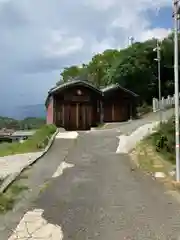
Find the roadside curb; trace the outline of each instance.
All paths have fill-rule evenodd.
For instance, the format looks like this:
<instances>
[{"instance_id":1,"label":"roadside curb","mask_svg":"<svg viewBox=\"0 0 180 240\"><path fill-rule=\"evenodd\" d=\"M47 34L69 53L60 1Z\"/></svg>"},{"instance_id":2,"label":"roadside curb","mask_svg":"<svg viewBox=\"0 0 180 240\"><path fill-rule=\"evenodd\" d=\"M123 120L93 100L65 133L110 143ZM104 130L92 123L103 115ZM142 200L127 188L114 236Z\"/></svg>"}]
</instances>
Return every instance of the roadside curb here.
<instances>
[{"instance_id":1,"label":"roadside curb","mask_svg":"<svg viewBox=\"0 0 180 240\"><path fill-rule=\"evenodd\" d=\"M59 129L56 130L56 131L51 137L48 144L44 150L40 155L41 156L39 156L28 163L20 169L19 170L19 171L9 175L10 176L7 176L3 182L0 187L0 194L6 191L7 189L16 179L24 170L30 166L31 166L44 156L49 150L53 144L54 141L56 136L59 132Z\"/></svg>"}]
</instances>

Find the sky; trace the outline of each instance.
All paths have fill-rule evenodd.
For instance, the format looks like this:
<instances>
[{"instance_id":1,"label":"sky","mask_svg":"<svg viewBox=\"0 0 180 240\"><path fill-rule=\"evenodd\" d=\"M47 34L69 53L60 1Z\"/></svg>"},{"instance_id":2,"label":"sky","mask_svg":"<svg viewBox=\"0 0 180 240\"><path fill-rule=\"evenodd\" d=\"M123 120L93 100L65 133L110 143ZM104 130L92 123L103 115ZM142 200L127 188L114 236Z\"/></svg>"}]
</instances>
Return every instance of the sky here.
<instances>
[{"instance_id":1,"label":"sky","mask_svg":"<svg viewBox=\"0 0 180 240\"><path fill-rule=\"evenodd\" d=\"M88 62L93 55L102 51L108 48L122 48L127 46L129 37L133 36L136 41L142 41L154 37L163 38L168 35L172 28L172 1L166 0L80 0L0 0L0 108L5 107L11 107L44 103L48 91L60 78L60 72L65 67L75 64L77 65Z\"/></svg>"}]
</instances>

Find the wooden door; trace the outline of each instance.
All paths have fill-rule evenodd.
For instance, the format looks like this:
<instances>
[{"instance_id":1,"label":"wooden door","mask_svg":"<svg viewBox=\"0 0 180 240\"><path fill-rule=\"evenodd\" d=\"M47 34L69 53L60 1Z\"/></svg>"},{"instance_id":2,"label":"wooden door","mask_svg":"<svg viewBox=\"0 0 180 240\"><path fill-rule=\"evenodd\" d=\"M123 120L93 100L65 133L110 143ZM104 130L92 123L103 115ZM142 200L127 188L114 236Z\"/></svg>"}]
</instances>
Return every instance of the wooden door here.
<instances>
[{"instance_id":1,"label":"wooden door","mask_svg":"<svg viewBox=\"0 0 180 240\"><path fill-rule=\"evenodd\" d=\"M104 106L104 122L112 122L112 104L108 103L110 104L105 103Z\"/></svg>"},{"instance_id":2,"label":"wooden door","mask_svg":"<svg viewBox=\"0 0 180 240\"><path fill-rule=\"evenodd\" d=\"M90 105L85 104L81 103L73 103L75 104L70 104L65 106L64 122L64 126L66 130L89 130L91 126L92 113L92 109Z\"/></svg>"},{"instance_id":3,"label":"wooden door","mask_svg":"<svg viewBox=\"0 0 180 240\"><path fill-rule=\"evenodd\" d=\"M122 116L121 121L127 121L129 119L128 114L128 105L125 103L124 103L121 109L121 114Z\"/></svg>"},{"instance_id":4,"label":"wooden door","mask_svg":"<svg viewBox=\"0 0 180 240\"><path fill-rule=\"evenodd\" d=\"M64 107L64 128L67 130L73 130L77 128L76 123L76 104L66 104Z\"/></svg>"},{"instance_id":5,"label":"wooden door","mask_svg":"<svg viewBox=\"0 0 180 240\"><path fill-rule=\"evenodd\" d=\"M79 104L78 109L78 129L81 130L86 130L90 129L91 125L91 115L92 117L91 110L92 112L91 107L92 106L85 104L81 104L83 103Z\"/></svg>"}]
</instances>

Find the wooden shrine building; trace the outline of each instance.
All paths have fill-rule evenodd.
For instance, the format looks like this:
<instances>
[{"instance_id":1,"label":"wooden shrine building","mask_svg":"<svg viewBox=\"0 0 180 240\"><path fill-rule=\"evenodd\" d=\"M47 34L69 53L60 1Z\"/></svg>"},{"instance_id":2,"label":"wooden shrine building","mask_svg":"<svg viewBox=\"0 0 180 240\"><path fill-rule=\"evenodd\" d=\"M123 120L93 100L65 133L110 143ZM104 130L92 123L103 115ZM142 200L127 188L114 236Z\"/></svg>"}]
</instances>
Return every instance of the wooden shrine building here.
<instances>
[{"instance_id":1,"label":"wooden shrine building","mask_svg":"<svg viewBox=\"0 0 180 240\"><path fill-rule=\"evenodd\" d=\"M49 91L48 96L46 100L47 116L47 124L54 124L58 127L62 127L68 130L88 130L92 127L104 122L116 122L125 121L133 117L136 113L136 99L138 95L124 88L117 84L108 87L101 90L98 89L86 81L75 80L60 85L53 88Z\"/></svg>"},{"instance_id":2,"label":"wooden shrine building","mask_svg":"<svg viewBox=\"0 0 180 240\"><path fill-rule=\"evenodd\" d=\"M54 123L58 127L62 127L68 130L85 130L89 129L93 126L95 126L99 124L101 120L101 112L102 92L90 84L84 81L80 81L71 81L60 85L50 90L46 103L47 111L47 123Z\"/></svg>"}]
</instances>

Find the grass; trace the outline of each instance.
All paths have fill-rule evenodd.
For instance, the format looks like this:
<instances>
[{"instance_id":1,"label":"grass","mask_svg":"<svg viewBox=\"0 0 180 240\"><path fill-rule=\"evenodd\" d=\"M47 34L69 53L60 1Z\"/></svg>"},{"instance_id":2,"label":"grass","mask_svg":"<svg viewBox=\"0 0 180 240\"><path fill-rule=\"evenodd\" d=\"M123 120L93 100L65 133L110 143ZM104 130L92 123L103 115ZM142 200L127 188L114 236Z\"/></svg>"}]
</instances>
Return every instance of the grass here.
<instances>
[{"instance_id":1,"label":"grass","mask_svg":"<svg viewBox=\"0 0 180 240\"><path fill-rule=\"evenodd\" d=\"M105 123L101 123L96 127L99 128L103 128L105 125Z\"/></svg>"},{"instance_id":2,"label":"grass","mask_svg":"<svg viewBox=\"0 0 180 240\"><path fill-rule=\"evenodd\" d=\"M137 112L139 113L139 116L142 116L151 112L152 112L152 106L150 106L145 103L142 104L142 105L137 108Z\"/></svg>"},{"instance_id":3,"label":"grass","mask_svg":"<svg viewBox=\"0 0 180 240\"><path fill-rule=\"evenodd\" d=\"M175 181L175 175L168 174L175 169L175 131L174 116L166 122L159 125L156 132L152 134L140 142L131 154L131 158L136 165L147 173L151 173L152 174L156 172L161 172L165 173L165 178L159 179L169 190L176 191L180 191L180 183Z\"/></svg>"},{"instance_id":4,"label":"grass","mask_svg":"<svg viewBox=\"0 0 180 240\"><path fill-rule=\"evenodd\" d=\"M56 127L53 125L45 125L43 126L35 132L36 133L27 140L22 143L17 142L8 144L2 144L0 148L0 157L10 155L24 153L40 151L46 147L51 137L56 130Z\"/></svg>"},{"instance_id":5,"label":"grass","mask_svg":"<svg viewBox=\"0 0 180 240\"><path fill-rule=\"evenodd\" d=\"M8 211L9 211L13 209L14 205L17 200L19 196L23 191L28 190L28 187L24 185L19 184L18 181L16 181L8 188L6 192L0 194L0 214L4 214Z\"/></svg>"},{"instance_id":6,"label":"grass","mask_svg":"<svg viewBox=\"0 0 180 240\"><path fill-rule=\"evenodd\" d=\"M161 123L157 129L157 131L146 138L146 142L153 147L154 151L158 154L165 160L173 165L174 163L175 165L175 121L173 116L172 118L167 121L168 122Z\"/></svg>"},{"instance_id":7,"label":"grass","mask_svg":"<svg viewBox=\"0 0 180 240\"><path fill-rule=\"evenodd\" d=\"M42 193L49 187L50 183L51 182L48 181L44 182L40 188L40 193Z\"/></svg>"},{"instance_id":8,"label":"grass","mask_svg":"<svg viewBox=\"0 0 180 240\"><path fill-rule=\"evenodd\" d=\"M156 172L162 172L166 174L168 174L169 169L172 167L171 163L168 163L170 162L164 160L162 156L156 152L155 151L153 147L147 140L144 140L138 144L137 148L133 151L132 155L136 155L132 157L134 157L136 158L136 162L140 168L147 172L154 174Z\"/></svg>"},{"instance_id":9,"label":"grass","mask_svg":"<svg viewBox=\"0 0 180 240\"><path fill-rule=\"evenodd\" d=\"M175 163L175 134L174 123L174 119L172 116L172 118L168 120L168 121L161 124L157 127L156 132L153 133L144 139L137 145L136 149L132 152L131 156L138 166L146 172L150 173L161 172L165 173L167 182L171 182L174 180L174 176L170 176L169 172L170 172L174 169Z\"/></svg>"}]
</instances>

